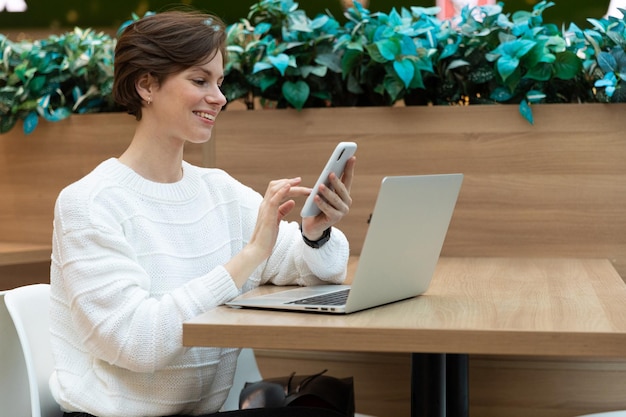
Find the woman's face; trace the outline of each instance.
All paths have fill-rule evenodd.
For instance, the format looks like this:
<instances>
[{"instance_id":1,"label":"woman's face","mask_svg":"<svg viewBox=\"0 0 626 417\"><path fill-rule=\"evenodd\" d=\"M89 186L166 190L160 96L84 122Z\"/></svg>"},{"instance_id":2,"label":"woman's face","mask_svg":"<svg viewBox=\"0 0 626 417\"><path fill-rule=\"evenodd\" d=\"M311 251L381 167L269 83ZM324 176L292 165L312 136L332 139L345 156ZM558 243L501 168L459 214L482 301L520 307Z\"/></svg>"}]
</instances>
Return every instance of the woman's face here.
<instances>
[{"instance_id":1,"label":"woman's face","mask_svg":"<svg viewBox=\"0 0 626 417\"><path fill-rule=\"evenodd\" d=\"M222 54L218 52L212 60L205 64L192 67L169 77L153 91L151 104L147 104L144 108L144 114L151 113L150 122L157 128L156 133L160 135L166 135L171 139L195 143L202 143L209 140L218 114L227 101L220 88L224 78Z\"/></svg>"}]
</instances>

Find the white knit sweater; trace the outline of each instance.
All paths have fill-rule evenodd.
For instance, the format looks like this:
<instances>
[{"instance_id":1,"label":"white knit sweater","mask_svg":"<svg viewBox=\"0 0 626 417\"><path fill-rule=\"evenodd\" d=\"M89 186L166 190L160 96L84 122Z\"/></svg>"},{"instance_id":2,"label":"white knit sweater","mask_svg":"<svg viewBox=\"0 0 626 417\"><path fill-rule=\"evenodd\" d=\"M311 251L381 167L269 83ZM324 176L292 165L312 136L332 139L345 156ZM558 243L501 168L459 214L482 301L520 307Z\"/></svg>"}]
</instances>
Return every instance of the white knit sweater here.
<instances>
[{"instance_id":1,"label":"white knit sweater","mask_svg":"<svg viewBox=\"0 0 626 417\"><path fill-rule=\"evenodd\" d=\"M138 417L183 414L195 415L219 411L232 382L238 349L186 348L182 346L182 323L239 295L239 291L223 266L247 244L254 228L262 196L220 170L201 168L183 162L184 178L177 183L165 184L148 181L115 159L108 159L85 177L61 191L55 207L51 277L51 331L56 370L50 381L55 397L65 411L82 411L101 417ZM346 237L335 228L329 242L320 249L310 248L303 243L298 224L283 222L272 256L255 271L244 286L243 292L265 283L310 285L322 282L339 283L344 281L349 250Z\"/></svg>"}]
</instances>

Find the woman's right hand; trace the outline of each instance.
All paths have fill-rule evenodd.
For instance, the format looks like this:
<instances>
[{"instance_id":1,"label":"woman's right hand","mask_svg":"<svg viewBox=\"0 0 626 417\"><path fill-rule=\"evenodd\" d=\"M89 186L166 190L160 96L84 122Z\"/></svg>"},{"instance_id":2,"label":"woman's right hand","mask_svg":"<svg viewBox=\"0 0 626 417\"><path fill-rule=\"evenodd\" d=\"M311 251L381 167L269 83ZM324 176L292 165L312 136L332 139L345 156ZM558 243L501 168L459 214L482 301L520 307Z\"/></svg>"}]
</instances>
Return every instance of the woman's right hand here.
<instances>
[{"instance_id":1,"label":"woman's right hand","mask_svg":"<svg viewBox=\"0 0 626 417\"><path fill-rule=\"evenodd\" d=\"M255 269L270 256L275 245L278 234L280 222L292 211L295 206L294 197L306 196L312 192L310 188L299 186L301 178L297 178L274 180L270 182L260 205L256 224L249 243L244 247L242 251L231 259L225 266L238 287L242 287L245 282Z\"/></svg>"}]
</instances>

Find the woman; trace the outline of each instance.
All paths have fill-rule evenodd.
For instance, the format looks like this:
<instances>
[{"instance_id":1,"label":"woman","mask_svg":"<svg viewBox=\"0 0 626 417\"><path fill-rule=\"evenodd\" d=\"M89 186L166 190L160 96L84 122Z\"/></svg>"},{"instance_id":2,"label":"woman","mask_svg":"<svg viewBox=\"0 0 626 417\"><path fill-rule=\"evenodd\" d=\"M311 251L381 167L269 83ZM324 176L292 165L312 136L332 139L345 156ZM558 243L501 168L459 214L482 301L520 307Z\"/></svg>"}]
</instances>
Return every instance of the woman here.
<instances>
[{"instance_id":1,"label":"woman","mask_svg":"<svg viewBox=\"0 0 626 417\"><path fill-rule=\"evenodd\" d=\"M352 158L342 179L330 176L332 187L320 187L322 198L315 198L322 214L302 219L302 226L282 220L296 206L292 198L308 195L311 190L301 185L299 177L271 181L263 197L221 170L195 167L183 161L184 144L207 142L226 99L219 89L224 77L225 37L224 24L214 16L190 12L170 11L140 19L125 29L116 46L113 94L117 102L138 119L136 130L128 148L121 156L104 161L95 170L60 193L55 208L51 278L51 334L56 369L50 383L55 398L67 415L107 417L206 415L217 412L228 395L239 349L183 348L181 323L264 283L310 285L344 281L349 249L345 236L332 226L348 213L351 200L349 193L355 162ZM238 411L243 415L258 415L258 411ZM297 416L292 409L284 415ZM277 409L269 414L282 415Z\"/></svg>"}]
</instances>

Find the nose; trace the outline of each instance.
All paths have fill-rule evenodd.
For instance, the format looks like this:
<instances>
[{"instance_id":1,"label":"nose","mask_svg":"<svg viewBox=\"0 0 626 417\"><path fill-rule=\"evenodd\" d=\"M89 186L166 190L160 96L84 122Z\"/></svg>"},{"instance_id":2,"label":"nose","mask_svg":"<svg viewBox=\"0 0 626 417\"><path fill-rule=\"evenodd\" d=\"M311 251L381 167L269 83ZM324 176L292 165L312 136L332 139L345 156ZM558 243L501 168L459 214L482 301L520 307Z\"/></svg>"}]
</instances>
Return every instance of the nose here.
<instances>
[{"instance_id":1,"label":"nose","mask_svg":"<svg viewBox=\"0 0 626 417\"><path fill-rule=\"evenodd\" d=\"M225 96L219 87L216 86L210 93L205 96L205 101L206 99L207 103L216 104L220 106L221 107L225 106L227 102L227 100Z\"/></svg>"}]
</instances>

